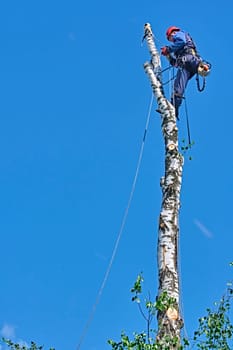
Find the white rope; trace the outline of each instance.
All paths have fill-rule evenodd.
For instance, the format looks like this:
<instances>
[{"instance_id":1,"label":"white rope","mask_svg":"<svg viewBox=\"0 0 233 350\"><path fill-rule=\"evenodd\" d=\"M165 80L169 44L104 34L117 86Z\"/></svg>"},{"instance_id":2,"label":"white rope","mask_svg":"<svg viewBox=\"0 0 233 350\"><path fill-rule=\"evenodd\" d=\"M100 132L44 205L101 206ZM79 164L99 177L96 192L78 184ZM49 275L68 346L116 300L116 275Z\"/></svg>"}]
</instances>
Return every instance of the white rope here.
<instances>
[{"instance_id":1,"label":"white rope","mask_svg":"<svg viewBox=\"0 0 233 350\"><path fill-rule=\"evenodd\" d=\"M77 348L79 350L87 334L89 328L94 316L97 306L99 302L107 281L114 261L117 251L122 234L125 226L129 210L133 197L140 168L144 149L146 134L148 129L151 113L153 101L153 92L151 98L151 99L147 116L145 129L141 146L137 164L134 178L131 190L128 201L127 206L125 210L120 228L117 237L113 250L109 263L107 268L101 285L97 295L95 303L93 305L92 309L85 325L81 334L79 342Z\"/></svg>"}]
</instances>

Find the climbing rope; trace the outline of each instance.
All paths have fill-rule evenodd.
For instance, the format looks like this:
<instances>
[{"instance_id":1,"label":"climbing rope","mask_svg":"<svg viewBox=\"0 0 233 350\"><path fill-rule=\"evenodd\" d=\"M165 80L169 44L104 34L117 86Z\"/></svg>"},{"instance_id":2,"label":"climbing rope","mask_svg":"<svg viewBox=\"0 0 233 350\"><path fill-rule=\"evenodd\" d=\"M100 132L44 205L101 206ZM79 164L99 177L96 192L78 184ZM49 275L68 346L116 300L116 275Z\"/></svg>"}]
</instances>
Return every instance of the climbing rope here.
<instances>
[{"instance_id":1,"label":"climbing rope","mask_svg":"<svg viewBox=\"0 0 233 350\"><path fill-rule=\"evenodd\" d=\"M172 69L170 68L175 68L171 65L169 65L169 66L162 70L161 73L165 72L166 71Z\"/></svg>"},{"instance_id":2,"label":"climbing rope","mask_svg":"<svg viewBox=\"0 0 233 350\"><path fill-rule=\"evenodd\" d=\"M188 137L188 147L191 147L192 144L191 139L190 126L188 112L188 110L186 98L184 95L185 106L186 122Z\"/></svg>"},{"instance_id":3,"label":"climbing rope","mask_svg":"<svg viewBox=\"0 0 233 350\"><path fill-rule=\"evenodd\" d=\"M174 100L175 95L174 88L174 80L176 76L176 75L174 72L174 67L170 65L170 66L163 70L162 72L163 72L169 69L169 80L164 83L162 83L163 86L169 83L169 92L172 97L173 102ZM184 94L183 98L185 101L185 107L186 123L188 138L188 147L191 147L192 143L191 139L190 126L189 118L188 113L188 109L185 95ZM172 75L170 78L170 70L172 67Z\"/></svg>"},{"instance_id":4,"label":"climbing rope","mask_svg":"<svg viewBox=\"0 0 233 350\"><path fill-rule=\"evenodd\" d=\"M133 181L126 209L125 210L119 231L117 237L112 253L110 260L108 265L101 285L89 316L81 334L79 342L77 348L79 350L85 338L94 316L97 306L98 305L109 276L117 251L120 241L126 222L128 214L133 197L140 168L144 149L145 141L148 129L151 113L153 101L153 92L151 98L151 99L147 116L145 129L138 158L135 175Z\"/></svg>"},{"instance_id":5,"label":"climbing rope","mask_svg":"<svg viewBox=\"0 0 233 350\"><path fill-rule=\"evenodd\" d=\"M162 85L164 86L168 84L168 83L173 81L176 77L176 74L174 75L170 78L164 83Z\"/></svg>"},{"instance_id":6,"label":"climbing rope","mask_svg":"<svg viewBox=\"0 0 233 350\"><path fill-rule=\"evenodd\" d=\"M168 84L170 82L174 80L176 76L176 74L174 72L174 67L171 65L169 65L169 66L162 70L161 73L161 74L167 71L168 69L169 71L169 79L164 83L162 83L163 86ZM172 78L170 72L171 70L172 68Z\"/></svg>"},{"instance_id":7,"label":"climbing rope","mask_svg":"<svg viewBox=\"0 0 233 350\"><path fill-rule=\"evenodd\" d=\"M203 83L201 88L200 83L199 75L197 72L196 76L197 86L199 92L205 91L204 90L206 84L206 80L205 77L201 77L203 78Z\"/></svg>"}]
</instances>

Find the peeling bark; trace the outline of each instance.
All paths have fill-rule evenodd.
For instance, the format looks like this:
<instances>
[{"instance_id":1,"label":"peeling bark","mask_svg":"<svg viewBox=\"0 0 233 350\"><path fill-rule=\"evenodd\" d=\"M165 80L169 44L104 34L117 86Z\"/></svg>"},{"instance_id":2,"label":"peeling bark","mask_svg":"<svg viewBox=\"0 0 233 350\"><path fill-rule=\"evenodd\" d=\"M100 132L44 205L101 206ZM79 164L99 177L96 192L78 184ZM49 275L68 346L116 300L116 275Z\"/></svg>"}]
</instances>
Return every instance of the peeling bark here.
<instances>
[{"instance_id":1,"label":"peeling bark","mask_svg":"<svg viewBox=\"0 0 233 350\"><path fill-rule=\"evenodd\" d=\"M163 341L164 337L178 338L178 345L170 348L177 349L180 341L180 330L183 324L180 314L179 303L180 292L179 289L178 256L179 222L180 196L182 178L183 158L178 149L178 130L176 122L175 111L174 106L165 98L163 88L161 81L161 67L160 58L153 39L153 34L150 25L147 23L144 28L145 30L145 37L151 57L151 62L144 63L144 68L149 78L154 95L157 101L162 120L162 131L164 139L165 149L165 175L161 179L160 183L162 190L162 204L159 219L158 235L157 258L158 262L159 284L158 299L163 292L167 293L168 298L174 298L175 302L165 310L158 312L158 332L157 337L158 341Z\"/></svg>"}]
</instances>

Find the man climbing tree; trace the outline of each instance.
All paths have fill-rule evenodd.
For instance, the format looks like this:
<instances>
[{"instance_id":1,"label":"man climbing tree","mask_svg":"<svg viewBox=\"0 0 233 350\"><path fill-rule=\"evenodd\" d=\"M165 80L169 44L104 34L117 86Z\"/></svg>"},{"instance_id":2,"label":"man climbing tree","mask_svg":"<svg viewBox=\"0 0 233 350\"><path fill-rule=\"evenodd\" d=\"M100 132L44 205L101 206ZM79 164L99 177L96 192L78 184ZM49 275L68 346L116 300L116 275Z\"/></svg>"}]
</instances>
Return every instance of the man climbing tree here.
<instances>
[{"instance_id":1,"label":"man climbing tree","mask_svg":"<svg viewBox=\"0 0 233 350\"><path fill-rule=\"evenodd\" d=\"M183 31L178 27L172 26L167 29L166 34L167 39L172 43L168 46L164 46L161 50L161 54L165 56L169 61L171 65L178 68L177 76L174 83L174 87L171 99L171 101L175 108L176 117L178 118L179 114L179 108L182 102L183 95L188 82L195 74L199 74L204 76L208 75L210 69L210 65L202 60L202 59L198 53L194 42L189 34Z\"/></svg>"}]
</instances>

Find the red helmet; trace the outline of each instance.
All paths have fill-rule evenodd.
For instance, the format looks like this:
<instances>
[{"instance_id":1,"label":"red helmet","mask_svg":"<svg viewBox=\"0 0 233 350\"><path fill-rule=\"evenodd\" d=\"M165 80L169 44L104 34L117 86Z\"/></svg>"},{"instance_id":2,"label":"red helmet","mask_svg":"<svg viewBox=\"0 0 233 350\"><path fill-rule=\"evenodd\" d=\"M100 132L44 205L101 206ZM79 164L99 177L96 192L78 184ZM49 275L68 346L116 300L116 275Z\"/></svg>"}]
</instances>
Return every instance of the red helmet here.
<instances>
[{"instance_id":1,"label":"red helmet","mask_svg":"<svg viewBox=\"0 0 233 350\"><path fill-rule=\"evenodd\" d=\"M180 31L180 28L179 28L175 26L172 26L168 28L166 32L167 39L168 37L169 39L169 37L173 31Z\"/></svg>"}]
</instances>

